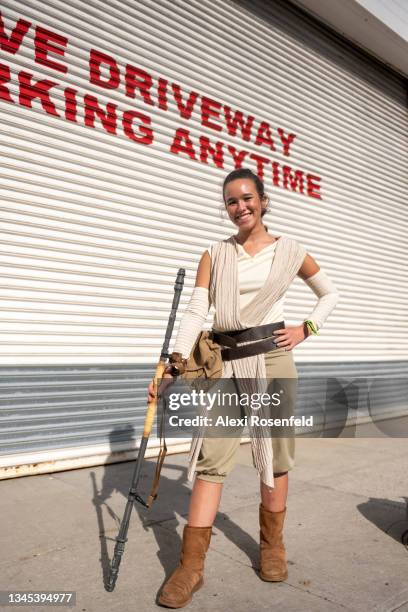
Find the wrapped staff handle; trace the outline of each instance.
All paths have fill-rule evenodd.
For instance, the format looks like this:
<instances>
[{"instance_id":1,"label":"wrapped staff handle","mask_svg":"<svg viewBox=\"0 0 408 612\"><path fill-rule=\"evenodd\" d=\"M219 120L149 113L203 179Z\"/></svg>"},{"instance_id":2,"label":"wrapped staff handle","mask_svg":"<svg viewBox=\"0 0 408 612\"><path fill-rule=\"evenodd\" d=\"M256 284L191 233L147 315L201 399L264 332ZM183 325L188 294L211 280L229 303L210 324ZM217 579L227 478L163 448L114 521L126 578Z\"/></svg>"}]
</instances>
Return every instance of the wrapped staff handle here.
<instances>
[{"instance_id":1,"label":"wrapped staff handle","mask_svg":"<svg viewBox=\"0 0 408 612\"><path fill-rule=\"evenodd\" d=\"M164 361L159 361L158 365L157 365L153 380L153 384L155 396L148 404L147 412L145 418L143 436L148 438L150 435L154 420L157 409L158 381L163 378L163 376L166 365Z\"/></svg>"},{"instance_id":2,"label":"wrapped staff handle","mask_svg":"<svg viewBox=\"0 0 408 612\"><path fill-rule=\"evenodd\" d=\"M157 400L158 380L162 379L166 365L166 361L169 356L168 349L172 334L180 298L184 283L185 269L179 268L174 287L174 296L164 340L159 362L156 367L153 381L155 396L153 400L149 402L145 419L143 437L149 438L157 409Z\"/></svg>"}]
</instances>

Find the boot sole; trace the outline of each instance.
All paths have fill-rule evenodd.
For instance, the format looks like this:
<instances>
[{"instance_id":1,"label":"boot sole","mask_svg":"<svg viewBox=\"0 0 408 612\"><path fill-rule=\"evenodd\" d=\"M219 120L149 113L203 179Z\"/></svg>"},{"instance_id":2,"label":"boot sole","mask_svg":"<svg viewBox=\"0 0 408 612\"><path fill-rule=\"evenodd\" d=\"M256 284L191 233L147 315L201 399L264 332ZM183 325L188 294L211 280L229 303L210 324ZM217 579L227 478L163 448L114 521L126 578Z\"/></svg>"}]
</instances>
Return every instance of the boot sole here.
<instances>
[{"instance_id":1,"label":"boot sole","mask_svg":"<svg viewBox=\"0 0 408 612\"><path fill-rule=\"evenodd\" d=\"M188 599L181 603L177 603L166 600L165 596L160 596L158 600L158 603L163 606L166 607L174 609L185 607L187 605L192 601L192 595L202 587L204 583L204 579L200 579L200 580L194 588L192 589L191 594Z\"/></svg>"},{"instance_id":2,"label":"boot sole","mask_svg":"<svg viewBox=\"0 0 408 612\"><path fill-rule=\"evenodd\" d=\"M261 573L259 574L261 579L264 581L273 582L279 582L284 581L288 578L288 574L286 571L286 573L280 576L271 578L272 577L265 576L265 575Z\"/></svg>"}]
</instances>

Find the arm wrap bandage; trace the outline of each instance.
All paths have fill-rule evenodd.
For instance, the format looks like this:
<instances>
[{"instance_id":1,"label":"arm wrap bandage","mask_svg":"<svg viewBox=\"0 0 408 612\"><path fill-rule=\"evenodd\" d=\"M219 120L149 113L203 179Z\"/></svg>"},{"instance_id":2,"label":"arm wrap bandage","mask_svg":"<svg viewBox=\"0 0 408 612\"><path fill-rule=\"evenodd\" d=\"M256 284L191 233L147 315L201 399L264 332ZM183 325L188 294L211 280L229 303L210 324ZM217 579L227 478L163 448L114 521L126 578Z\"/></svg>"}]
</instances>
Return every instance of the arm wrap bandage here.
<instances>
[{"instance_id":1,"label":"arm wrap bandage","mask_svg":"<svg viewBox=\"0 0 408 612\"><path fill-rule=\"evenodd\" d=\"M190 301L185 311L181 320L173 351L181 353L183 358L188 358L198 336L206 319L210 307L209 290L202 287L195 287L191 296Z\"/></svg>"},{"instance_id":2,"label":"arm wrap bandage","mask_svg":"<svg viewBox=\"0 0 408 612\"><path fill-rule=\"evenodd\" d=\"M339 299L339 294L333 282L328 277L322 269L304 281L312 290L319 299L312 313L306 318L313 321L318 329L322 327L327 318L336 305Z\"/></svg>"}]
</instances>

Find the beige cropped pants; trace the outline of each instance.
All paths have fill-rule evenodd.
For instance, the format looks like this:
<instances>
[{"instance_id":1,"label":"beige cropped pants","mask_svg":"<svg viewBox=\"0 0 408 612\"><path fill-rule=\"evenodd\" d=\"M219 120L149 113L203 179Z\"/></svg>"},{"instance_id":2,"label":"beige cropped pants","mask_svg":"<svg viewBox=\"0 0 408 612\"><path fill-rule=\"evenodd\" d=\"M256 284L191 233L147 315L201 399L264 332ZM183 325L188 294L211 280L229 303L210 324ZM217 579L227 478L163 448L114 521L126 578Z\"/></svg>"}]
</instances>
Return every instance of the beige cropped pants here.
<instances>
[{"instance_id":1,"label":"beige cropped pants","mask_svg":"<svg viewBox=\"0 0 408 612\"><path fill-rule=\"evenodd\" d=\"M238 434L234 437L204 437L198 458L196 468L196 478L222 484L226 477L232 470L234 466L236 453L240 444L241 438ZM265 354L266 375L268 379L280 378L280 385L284 384L289 410L294 415L297 390L297 381L289 381L285 386L285 379L298 379L298 374L294 361L292 351L286 351L281 347ZM290 471L295 465L295 439L294 435L290 437L272 437L273 453L273 470L275 474Z\"/></svg>"}]
</instances>

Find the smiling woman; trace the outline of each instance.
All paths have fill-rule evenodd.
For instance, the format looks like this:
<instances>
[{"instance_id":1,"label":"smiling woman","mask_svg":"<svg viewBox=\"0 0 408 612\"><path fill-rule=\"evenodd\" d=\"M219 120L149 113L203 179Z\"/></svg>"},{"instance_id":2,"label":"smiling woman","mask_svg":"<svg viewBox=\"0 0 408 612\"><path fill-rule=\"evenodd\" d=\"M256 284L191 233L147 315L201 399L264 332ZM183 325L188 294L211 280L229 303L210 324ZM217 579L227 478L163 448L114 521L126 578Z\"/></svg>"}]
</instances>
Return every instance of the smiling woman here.
<instances>
[{"instance_id":1,"label":"smiling woman","mask_svg":"<svg viewBox=\"0 0 408 612\"><path fill-rule=\"evenodd\" d=\"M264 379L279 379L279 389L285 388L287 417L294 418L296 395L297 372L291 350L320 328L337 302L338 295L334 286L303 246L287 236L275 236L269 233L262 220L267 210L268 200L262 180L249 169L237 169L225 178L222 189L224 204L230 219L237 229L237 234L214 244L203 254L198 267L195 287L188 307L182 319L166 376L170 378L186 371L189 356L199 335L211 304L216 308L211 339L219 348L223 379L229 379L236 387L239 395L258 392ZM184 529L182 555L179 565L164 586L158 603L175 608L185 606L203 582L204 558L210 542L212 525L219 505L223 482L232 469L240 441L240 434L235 437L213 437L199 429L192 440L188 478L194 482L187 524ZM275 437L263 420L257 428L249 424L254 465L260 475L260 577L267 581L283 581L288 574L282 535L288 488L288 472L294 467L295 437ZM286 292L296 275L300 276L320 298L309 318L294 326L284 326L283 301ZM149 399L154 395L152 383L149 388ZM253 417L250 410L245 408L246 416Z\"/></svg>"}]
</instances>

